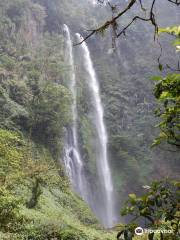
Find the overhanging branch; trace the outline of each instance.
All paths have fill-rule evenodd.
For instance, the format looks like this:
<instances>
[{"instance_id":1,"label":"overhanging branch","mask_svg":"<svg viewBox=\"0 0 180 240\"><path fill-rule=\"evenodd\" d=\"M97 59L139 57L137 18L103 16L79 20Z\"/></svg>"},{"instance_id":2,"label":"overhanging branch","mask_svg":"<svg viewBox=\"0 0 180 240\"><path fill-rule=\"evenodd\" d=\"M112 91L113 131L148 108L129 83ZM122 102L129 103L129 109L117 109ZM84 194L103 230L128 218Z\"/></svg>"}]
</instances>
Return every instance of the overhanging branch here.
<instances>
[{"instance_id":1,"label":"overhanging branch","mask_svg":"<svg viewBox=\"0 0 180 240\"><path fill-rule=\"evenodd\" d=\"M75 44L75 45L79 45L94 35L100 33L104 31L110 27L112 27L113 32L115 37L116 38L120 37L123 34L125 34L126 30L137 20L148 22L150 22L154 27L154 40L158 32L158 25L156 21L156 17L154 12L154 8L156 1L157 0L152 0L152 1L151 5L149 9L149 13L147 18L138 15L132 18L132 19L118 34L117 29L118 23L117 21L124 15L137 3L141 4L140 5L141 10L145 11L143 12L147 12L147 10L143 5L142 0L131 0L128 4L124 9L123 11L119 12L116 16L112 16L112 18L104 23L104 24L97 28L92 30L89 30L90 32L83 40ZM166 0L166 1L174 4L177 6L179 6L180 4L180 0ZM108 5L110 6L112 13L114 10L115 6L114 6L111 4ZM102 0L98 0L98 2L102 3Z\"/></svg>"}]
</instances>

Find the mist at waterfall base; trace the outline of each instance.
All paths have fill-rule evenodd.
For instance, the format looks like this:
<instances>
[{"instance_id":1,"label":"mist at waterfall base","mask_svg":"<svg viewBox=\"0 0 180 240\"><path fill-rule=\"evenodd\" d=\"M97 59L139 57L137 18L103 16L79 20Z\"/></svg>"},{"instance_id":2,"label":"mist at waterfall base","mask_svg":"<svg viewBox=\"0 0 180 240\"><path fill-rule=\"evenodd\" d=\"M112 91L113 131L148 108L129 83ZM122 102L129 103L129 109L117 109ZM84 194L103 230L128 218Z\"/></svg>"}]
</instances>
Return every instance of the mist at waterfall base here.
<instances>
[{"instance_id":1,"label":"mist at waterfall base","mask_svg":"<svg viewBox=\"0 0 180 240\"><path fill-rule=\"evenodd\" d=\"M65 60L70 68L69 73L67 78L68 86L72 93L73 100L72 105L72 125L67 128L66 135L64 153L64 162L66 171L73 188L89 205L105 227L112 227L116 223L118 218L116 215L115 210L113 186L108 158L107 147L108 138L104 121L104 114L100 94L100 90L95 70L91 59L90 52L86 43L84 42L76 49L80 55L83 63L81 67L86 71L86 83L90 93L90 100L92 103L92 124L97 134L96 138L97 144L96 159L96 163L98 179L97 178L99 188L98 191L94 192L93 185L87 178L85 169L86 167L79 150L78 135L78 128L77 124L78 120L77 105L77 87L75 66L74 64L75 60L75 55L69 28L64 24L63 29L65 40ZM76 41L79 42L83 39L77 32L76 37Z\"/></svg>"}]
</instances>

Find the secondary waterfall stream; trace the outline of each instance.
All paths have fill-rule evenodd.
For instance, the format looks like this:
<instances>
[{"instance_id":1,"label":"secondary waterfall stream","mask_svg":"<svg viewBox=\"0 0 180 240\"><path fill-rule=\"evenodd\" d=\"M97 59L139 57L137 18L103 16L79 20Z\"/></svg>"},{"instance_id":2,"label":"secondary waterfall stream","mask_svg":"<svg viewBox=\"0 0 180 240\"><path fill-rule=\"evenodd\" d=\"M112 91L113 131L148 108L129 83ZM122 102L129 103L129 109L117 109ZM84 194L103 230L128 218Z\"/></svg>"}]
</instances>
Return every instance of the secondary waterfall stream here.
<instances>
[{"instance_id":1,"label":"secondary waterfall stream","mask_svg":"<svg viewBox=\"0 0 180 240\"><path fill-rule=\"evenodd\" d=\"M78 145L77 124L77 113L76 92L76 81L74 65L73 52L73 48L69 29L66 24L65 26L64 24L63 29L66 40L65 44L65 57L69 67L70 68L68 72L69 81L68 86L69 84L69 89L71 90L73 99L72 106L72 126L67 129L66 143L64 157L64 161L66 170L69 177L72 185L75 191L78 192L85 200L85 194L86 190L85 181L83 175L83 163L80 154Z\"/></svg>"},{"instance_id":2,"label":"secondary waterfall stream","mask_svg":"<svg viewBox=\"0 0 180 240\"><path fill-rule=\"evenodd\" d=\"M100 189L96 191L99 196L97 201L93 194L92 190L93 188L92 183L87 182L84 166L79 149L78 144L77 116L77 92L76 79L73 55L73 49L72 42L69 29L65 24L63 28L66 41L65 46L65 55L66 61L70 67L69 76L69 87L72 93L73 100L72 105L72 115L73 121L72 126L68 128L67 132L65 148L64 155L64 161L66 170L69 177L72 185L75 191L79 193L82 197L91 207L97 215L101 220L105 227L109 227L113 226L115 213L114 215L113 191L113 187L108 159L107 148L107 144L108 140L107 135L103 117L104 119L103 107L101 102L99 86L98 82L91 58L89 50L87 45L84 41L79 47L81 51L81 57L83 60L83 67L85 70L87 75L86 78L88 79L87 84L90 92L93 109L93 124L95 131L97 135L96 139L98 147L98 150L96 154L96 162L98 177L97 181L99 182ZM83 38L78 34L75 34L79 42Z\"/></svg>"}]
</instances>

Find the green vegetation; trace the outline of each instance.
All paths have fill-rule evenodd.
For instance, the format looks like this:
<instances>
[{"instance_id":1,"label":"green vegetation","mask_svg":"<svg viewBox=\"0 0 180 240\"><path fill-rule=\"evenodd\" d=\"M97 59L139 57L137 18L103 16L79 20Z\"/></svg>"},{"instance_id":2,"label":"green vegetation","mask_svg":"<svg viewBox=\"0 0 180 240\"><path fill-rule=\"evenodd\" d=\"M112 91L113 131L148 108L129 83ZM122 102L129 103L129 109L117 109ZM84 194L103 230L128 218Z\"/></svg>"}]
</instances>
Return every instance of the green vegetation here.
<instances>
[{"instance_id":1,"label":"green vegetation","mask_svg":"<svg viewBox=\"0 0 180 240\"><path fill-rule=\"evenodd\" d=\"M70 189L69 183L65 175L61 162L65 127L71 122L71 105L72 97L64 77L68 69L64 60L63 35L43 30L46 16L45 7L32 1L20 0L12 1L0 1L0 37L1 41L0 46L0 239L5 240L25 240L30 239L34 240L55 239L66 240L72 239L76 240L115 239L114 233L104 231L91 211L85 203L75 194Z\"/></svg>"},{"instance_id":2,"label":"green vegetation","mask_svg":"<svg viewBox=\"0 0 180 240\"><path fill-rule=\"evenodd\" d=\"M155 114L163 120L157 125L160 129L160 133L158 138L156 138L153 145L156 145L164 141L179 148L180 148L180 126L179 122L180 114L180 74L178 73L179 69L174 69L175 73L170 73L164 77L154 77L153 79L157 81L159 81L158 82L155 87L154 92L154 96L159 100L161 104L159 108L157 108ZM176 38L174 39L173 44L176 48L178 53L178 48L180 40L180 26L175 26L173 27L166 28L164 29L160 29L159 33L167 33L172 35ZM159 67L161 71L163 67L160 63Z\"/></svg>"},{"instance_id":3,"label":"green vegetation","mask_svg":"<svg viewBox=\"0 0 180 240\"><path fill-rule=\"evenodd\" d=\"M56 238L61 240L70 239L81 240L88 239L92 240L99 239L113 239L114 233L107 233L102 231L97 220L86 205L80 198L70 191L67 179L63 174L63 170L58 167L47 150L39 146L27 143L21 136L13 132L0 129L0 170L1 174L0 183L0 236L2 240L9 239L17 240L24 239L29 239L40 240Z\"/></svg>"},{"instance_id":4,"label":"green vegetation","mask_svg":"<svg viewBox=\"0 0 180 240\"><path fill-rule=\"evenodd\" d=\"M0 126L9 129L20 130L38 143L46 145L56 159L60 156L60 151L62 146L63 132L63 128L71 119L69 109L71 101L71 96L69 90L63 85L63 75L62 70L64 66L63 59L63 46L62 38L55 34L51 37L47 32L44 36L44 39L40 39L41 34L39 27L35 24L41 24L37 21L44 21L45 15L39 10L43 7L39 5L24 1L16 1L3 6L4 13L10 23L14 24L15 32L9 33L9 28L2 18L0 18L1 22L5 29L2 28L1 35L2 33L1 56L0 54L1 85L0 89L1 95L1 109ZM28 10L33 23L33 29L28 29L29 20L24 18ZM14 39L20 39L24 46L19 46L19 42L14 42L11 38L11 33ZM8 35L6 36L4 31L7 27ZM38 45L33 41L39 41ZM57 84L56 79L60 79ZM27 10L28 6L31 9ZM31 47L29 50L29 43ZM22 30L24 31L22 35Z\"/></svg>"},{"instance_id":5,"label":"green vegetation","mask_svg":"<svg viewBox=\"0 0 180 240\"><path fill-rule=\"evenodd\" d=\"M136 235L136 231L141 223L146 228L151 229L150 233L146 234L149 240L158 239L179 239L179 192L180 183L177 181L171 181L167 179L165 180L157 181L153 181L150 186L144 186L147 192L146 194L141 197L137 197L135 193L129 194L129 198L121 212L122 216L131 215L131 220L127 225L123 226L117 236L118 239L132 240ZM165 142L176 147L178 150L180 139L179 117L180 115L180 98L180 74L176 73L170 73L163 77L157 76L152 79L158 81L155 86L154 91L154 96L160 101L159 108L156 109L155 113L162 121L158 126L160 129L159 137L156 138L152 146L156 146ZM160 32L165 32L176 36L176 40L172 42L176 47L179 46L179 27L170 27L172 28L161 29ZM159 64L159 68L161 72L164 66L159 63ZM139 228L141 232L143 236L143 229ZM179 69L174 69L174 71L179 71ZM172 69L168 66L172 70Z\"/></svg>"},{"instance_id":6,"label":"green vegetation","mask_svg":"<svg viewBox=\"0 0 180 240\"><path fill-rule=\"evenodd\" d=\"M129 194L129 198L125 206L122 210L121 214L124 216L126 215L130 215L132 219L130 223L125 226L121 230L118 235L118 239L122 239L121 236L124 236L124 239L131 240L135 235L135 230L139 225L140 219L145 219L144 223L145 227L149 229L162 231L159 233L149 233L147 238L151 240L156 239L168 239L174 240L178 239L179 234L178 230L179 226L179 183L175 181L174 182L169 180L165 180L163 181L155 181L149 186L144 186L147 192L142 197L138 197L134 194ZM171 234L167 232L171 229ZM166 233L162 232L166 229ZM143 223L141 220L141 224Z\"/></svg>"},{"instance_id":7,"label":"green vegetation","mask_svg":"<svg viewBox=\"0 0 180 240\"><path fill-rule=\"evenodd\" d=\"M106 8L98 7L98 11L94 11L86 1L48 0L0 0L0 240L42 240L46 239L73 240L111 240L116 238L117 229L112 230L104 230L89 208L76 194L72 192L62 166L63 143L66 127L72 122L71 107L72 97L68 88L67 77L69 68L64 59L64 41L61 25L67 22L73 34L89 28L95 27L110 15ZM122 215L134 214L141 219L150 215L153 219L149 226L153 228L160 227L169 228L171 223L175 225L174 232L171 237L175 239L177 231L177 206L176 191L177 183L164 181L154 182L143 197L137 197L142 190L140 186L147 184L153 179L168 175L177 178L179 156L177 152L166 152L160 149L150 149L153 139L159 134L153 145L163 142L179 147L179 90L180 82L179 75L172 71L165 77L163 64L158 65L163 76L154 78L157 82L154 90L154 94L159 103L156 113L158 119L154 117L155 102L152 92L154 82L147 80L155 74L153 58L158 50L152 47L151 35L142 23L133 27L128 41L122 38L116 47L120 50L115 53L109 40L112 36L88 42L91 51L94 64L100 83L102 99L105 110L105 117L108 133L108 147L116 195L121 205L130 191L137 194L131 194ZM91 107L88 90L85 86L85 73L81 68L81 59L77 57L75 63L77 68L78 94L78 111L79 117L78 128L80 148L84 160L87 164L87 172L93 179L88 178L96 185L96 168L94 158L94 150L96 146L89 114ZM176 37L173 44L179 52L179 26L160 30ZM129 225L122 225L120 237L126 236L127 231L131 238L137 221ZM170 59L174 64L174 58L165 39L164 45L167 49L165 60ZM154 129L155 124L160 128L160 133ZM131 16L121 22L127 23ZM166 15L167 22L172 19ZM157 211L154 216L154 207Z\"/></svg>"},{"instance_id":8,"label":"green vegetation","mask_svg":"<svg viewBox=\"0 0 180 240\"><path fill-rule=\"evenodd\" d=\"M180 147L180 128L179 124L180 106L180 74L169 74L164 78L159 78L159 82L156 84L155 91L155 97L162 102L162 107L159 107L156 111L156 115L162 119L163 120L158 126L161 130L159 137L157 138L156 139L154 143L155 145L160 143L164 140L168 142L169 144L174 145L177 147Z\"/></svg>"}]
</instances>

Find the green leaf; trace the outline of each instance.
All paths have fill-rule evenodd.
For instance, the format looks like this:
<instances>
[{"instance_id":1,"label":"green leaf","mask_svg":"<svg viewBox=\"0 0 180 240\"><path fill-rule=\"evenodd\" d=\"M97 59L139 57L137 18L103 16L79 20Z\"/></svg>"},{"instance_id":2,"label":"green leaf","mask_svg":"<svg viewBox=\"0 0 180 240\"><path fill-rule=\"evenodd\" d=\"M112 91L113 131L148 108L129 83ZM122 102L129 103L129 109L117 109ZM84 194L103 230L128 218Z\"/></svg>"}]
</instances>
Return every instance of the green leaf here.
<instances>
[{"instance_id":1,"label":"green leaf","mask_svg":"<svg viewBox=\"0 0 180 240\"><path fill-rule=\"evenodd\" d=\"M153 147L159 145L161 143L160 139L155 139L152 144L151 147Z\"/></svg>"},{"instance_id":2,"label":"green leaf","mask_svg":"<svg viewBox=\"0 0 180 240\"><path fill-rule=\"evenodd\" d=\"M169 92L165 91L161 93L163 94L160 95L160 99L162 100L165 99L170 96Z\"/></svg>"},{"instance_id":3,"label":"green leaf","mask_svg":"<svg viewBox=\"0 0 180 240\"><path fill-rule=\"evenodd\" d=\"M158 81L162 80L162 77L161 76L154 76L150 79L154 81Z\"/></svg>"},{"instance_id":4,"label":"green leaf","mask_svg":"<svg viewBox=\"0 0 180 240\"><path fill-rule=\"evenodd\" d=\"M127 195L132 199L136 199L136 194L132 193L132 194Z\"/></svg>"}]
</instances>

